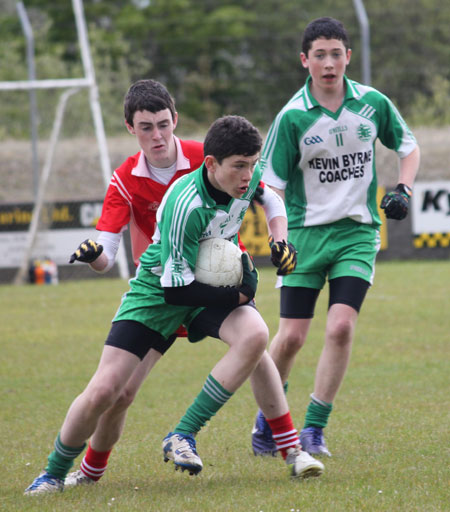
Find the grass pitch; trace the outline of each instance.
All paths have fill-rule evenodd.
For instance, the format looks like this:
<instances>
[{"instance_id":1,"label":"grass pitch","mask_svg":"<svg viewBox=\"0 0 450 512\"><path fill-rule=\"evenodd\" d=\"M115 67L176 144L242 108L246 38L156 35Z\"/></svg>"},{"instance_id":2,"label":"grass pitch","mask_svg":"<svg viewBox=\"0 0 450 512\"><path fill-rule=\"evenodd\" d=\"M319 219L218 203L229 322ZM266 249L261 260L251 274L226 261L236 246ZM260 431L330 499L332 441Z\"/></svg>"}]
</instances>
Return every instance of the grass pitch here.
<instances>
[{"instance_id":1,"label":"grass pitch","mask_svg":"<svg viewBox=\"0 0 450 512\"><path fill-rule=\"evenodd\" d=\"M245 384L196 438L205 469L196 478L174 471L172 465L162 463L161 439L174 426L198 392L210 370L226 349L220 341L209 339L194 345L180 339L151 373L130 411L124 435L111 455L108 471L98 485L67 490L61 494L40 497L23 497L23 491L45 465L55 437L70 403L83 389L96 368L110 322L128 283L120 280L94 280L61 283L57 286L0 286L1 311L0 416L0 511L193 511L197 512L388 511L449 511L449 344L450 334L449 305L450 262L449 261L378 263L375 283L368 295L358 322L351 362L327 428L327 440L333 457L324 461L327 469L321 478L302 482L289 480L281 458L255 458L251 453L250 434L256 408L249 385ZM299 354L289 382L288 399L296 425L301 428L314 377L315 366L322 347L327 303L327 290L320 297L308 342ZM257 303L274 336L278 319L278 293L274 288L274 269L262 268Z\"/></svg>"}]
</instances>

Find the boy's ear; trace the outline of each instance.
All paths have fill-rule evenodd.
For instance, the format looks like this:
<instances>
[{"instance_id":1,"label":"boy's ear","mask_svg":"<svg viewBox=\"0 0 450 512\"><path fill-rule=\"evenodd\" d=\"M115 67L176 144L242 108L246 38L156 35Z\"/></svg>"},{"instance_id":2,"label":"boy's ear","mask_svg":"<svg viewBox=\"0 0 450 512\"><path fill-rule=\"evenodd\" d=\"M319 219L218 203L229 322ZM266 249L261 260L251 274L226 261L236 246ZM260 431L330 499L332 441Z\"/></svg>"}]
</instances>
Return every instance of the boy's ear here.
<instances>
[{"instance_id":1,"label":"boy's ear","mask_svg":"<svg viewBox=\"0 0 450 512\"><path fill-rule=\"evenodd\" d=\"M214 172L216 167L217 161L215 157L211 155L207 155L204 160L205 164L206 167L209 172Z\"/></svg>"},{"instance_id":2,"label":"boy's ear","mask_svg":"<svg viewBox=\"0 0 450 512\"><path fill-rule=\"evenodd\" d=\"M129 133L134 135L135 133L134 127L131 125L125 120L125 124L127 129Z\"/></svg>"},{"instance_id":3,"label":"boy's ear","mask_svg":"<svg viewBox=\"0 0 450 512\"><path fill-rule=\"evenodd\" d=\"M307 69L308 67L308 60L307 55L303 52L301 52L300 55L300 60L303 67Z\"/></svg>"},{"instance_id":4,"label":"boy's ear","mask_svg":"<svg viewBox=\"0 0 450 512\"><path fill-rule=\"evenodd\" d=\"M347 64L346 62L347 66L350 62L352 53L352 50L349 48L347 51Z\"/></svg>"}]
</instances>

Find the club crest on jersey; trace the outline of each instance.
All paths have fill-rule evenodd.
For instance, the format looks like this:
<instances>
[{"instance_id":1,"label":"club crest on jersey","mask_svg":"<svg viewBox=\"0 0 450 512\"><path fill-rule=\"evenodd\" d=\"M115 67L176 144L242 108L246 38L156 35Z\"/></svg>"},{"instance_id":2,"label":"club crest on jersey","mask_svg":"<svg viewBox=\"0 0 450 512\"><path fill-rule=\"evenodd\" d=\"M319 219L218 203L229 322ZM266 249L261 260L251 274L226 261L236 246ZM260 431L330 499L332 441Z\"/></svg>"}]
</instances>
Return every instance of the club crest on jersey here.
<instances>
[{"instance_id":1,"label":"club crest on jersey","mask_svg":"<svg viewBox=\"0 0 450 512\"><path fill-rule=\"evenodd\" d=\"M357 133L358 139L364 142L366 142L370 140L372 131L370 125L364 124L360 124L357 129Z\"/></svg>"}]
</instances>

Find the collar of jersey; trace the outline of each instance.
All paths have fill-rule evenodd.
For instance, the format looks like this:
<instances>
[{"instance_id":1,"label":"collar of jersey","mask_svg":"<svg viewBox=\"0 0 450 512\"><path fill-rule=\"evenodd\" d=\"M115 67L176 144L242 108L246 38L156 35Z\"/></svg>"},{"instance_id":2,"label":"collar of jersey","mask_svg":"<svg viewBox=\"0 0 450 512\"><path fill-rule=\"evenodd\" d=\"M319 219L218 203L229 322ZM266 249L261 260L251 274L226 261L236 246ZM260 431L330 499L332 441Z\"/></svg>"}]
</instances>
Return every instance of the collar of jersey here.
<instances>
[{"instance_id":1,"label":"collar of jersey","mask_svg":"<svg viewBox=\"0 0 450 512\"><path fill-rule=\"evenodd\" d=\"M304 89L305 93L304 97L306 109L310 110L316 107L322 108L318 101L314 97L311 93L310 88L312 78L310 74L306 81ZM349 80L345 74L344 79L346 86L346 95L345 93L344 103L348 100L357 98L359 95L354 82Z\"/></svg>"},{"instance_id":2,"label":"collar of jersey","mask_svg":"<svg viewBox=\"0 0 450 512\"><path fill-rule=\"evenodd\" d=\"M137 177L149 178L149 172L148 165L150 165L146 158L143 150L141 150L139 156L136 166L132 169L131 174ZM184 155L181 144L180 140L174 135L174 140L177 150L176 171L188 169L190 168L190 162L188 158Z\"/></svg>"}]
</instances>

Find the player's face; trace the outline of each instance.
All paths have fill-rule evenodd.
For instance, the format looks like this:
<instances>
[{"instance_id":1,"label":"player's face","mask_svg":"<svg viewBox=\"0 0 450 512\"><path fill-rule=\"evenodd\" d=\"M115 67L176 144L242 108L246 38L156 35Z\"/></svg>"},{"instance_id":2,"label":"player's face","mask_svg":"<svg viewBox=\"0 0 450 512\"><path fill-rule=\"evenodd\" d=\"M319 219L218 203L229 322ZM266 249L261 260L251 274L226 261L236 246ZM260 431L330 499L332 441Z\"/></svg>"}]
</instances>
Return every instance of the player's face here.
<instances>
[{"instance_id":1,"label":"player's face","mask_svg":"<svg viewBox=\"0 0 450 512\"><path fill-rule=\"evenodd\" d=\"M313 87L316 87L324 92L332 92L343 87L343 78L346 68L350 61L351 53L350 48L347 51L342 41L335 39L329 39L321 38L314 41L307 55L302 52L300 56L303 67L307 68L312 77Z\"/></svg>"},{"instance_id":2,"label":"player's face","mask_svg":"<svg viewBox=\"0 0 450 512\"><path fill-rule=\"evenodd\" d=\"M155 113L150 112L146 110L135 112L133 119L133 126L126 123L129 132L136 135L139 144L150 164L162 168L171 166L176 160L177 156L175 143L173 133L177 123L177 113L174 120L169 109L165 109Z\"/></svg>"},{"instance_id":3,"label":"player's face","mask_svg":"<svg viewBox=\"0 0 450 512\"><path fill-rule=\"evenodd\" d=\"M206 156L205 163L208 170L208 177L212 185L217 189L226 193L234 198L240 198L247 192L254 170L259 158L259 154L251 156L235 155L226 158L219 164L217 160L211 156Z\"/></svg>"}]
</instances>

